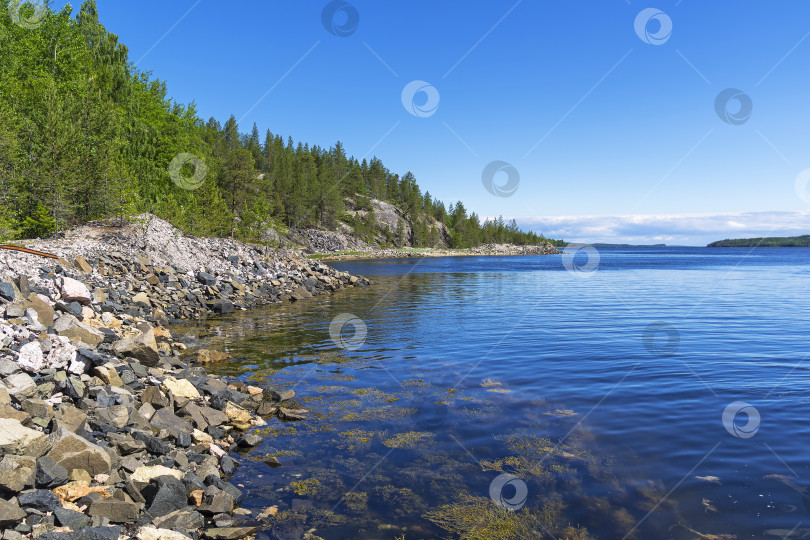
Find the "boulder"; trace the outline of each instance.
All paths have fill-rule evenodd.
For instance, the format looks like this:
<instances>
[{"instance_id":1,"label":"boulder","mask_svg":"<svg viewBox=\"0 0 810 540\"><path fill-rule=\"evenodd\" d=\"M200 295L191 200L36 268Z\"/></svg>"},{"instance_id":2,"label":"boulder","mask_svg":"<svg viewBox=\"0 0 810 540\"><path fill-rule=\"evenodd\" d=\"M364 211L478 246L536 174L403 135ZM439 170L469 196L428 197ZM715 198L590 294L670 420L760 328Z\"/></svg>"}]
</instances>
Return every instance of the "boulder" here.
<instances>
[{"instance_id":1,"label":"boulder","mask_svg":"<svg viewBox=\"0 0 810 540\"><path fill-rule=\"evenodd\" d=\"M0 298L10 302L15 299L15 288L13 284L6 282L0 282Z\"/></svg>"},{"instance_id":2,"label":"boulder","mask_svg":"<svg viewBox=\"0 0 810 540\"><path fill-rule=\"evenodd\" d=\"M232 513L234 506L234 500L232 495L214 486L208 486L205 490L202 497L202 502L199 507L199 511L203 513L211 514Z\"/></svg>"},{"instance_id":3,"label":"boulder","mask_svg":"<svg viewBox=\"0 0 810 540\"><path fill-rule=\"evenodd\" d=\"M103 342L105 337L103 333L97 329L78 321L73 315L67 314L63 314L54 324L53 328L58 335L67 337L72 341L80 341L94 347Z\"/></svg>"},{"instance_id":4,"label":"boulder","mask_svg":"<svg viewBox=\"0 0 810 540\"><path fill-rule=\"evenodd\" d=\"M15 502L0 498L0 529L3 529L17 525L27 516L27 512L24 510Z\"/></svg>"},{"instance_id":5,"label":"boulder","mask_svg":"<svg viewBox=\"0 0 810 540\"><path fill-rule=\"evenodd\" d=\"M227 527L225 528L210 528L204 531L203 536L204 538L214 540L237 540L254 536L258 531L258 527Z\"/></svg>"},{"instance_id":6,"label":"boulder","mask_svg":"<svg viewBox=\"0 0 810 540\"><path fill-rule=\"evenodd\" d=\"M45 367L44 356L42 350L38 341L34 341L27 343L20 348L19 355L17 362L20 367L25 370L32 373L36 373L40 371Z\"/></svg>"},{"instance_id":7,"label":"boulder","mask_svg":"<svg viewBox=\"0 0 810 540\"><path fill-rule=\"evenodd\" d=\"M171 476L179 480L181 480L184 476L182 472L176 469L172 469L161 465L149 466L143 466L137 467L130 478L140 490L151 482L150 481L161 476Z\"/></svg>"},{"instance_id":8,"label":"boulder","mask_svg":"<svg viewBox=\"0 0 810 540\"><path fill-rule=\"evenodd\" d=\"M47 327L54 325L54 308L45 300L40 296L35 293L31 293L28 297L26 301L23 302L22 307L25 309L32 309L36 312L40 323Z\"/></svg>"},{"instance_id":9,"label":"boulder","mask_svg":"<svg viewBox=\"0 0 810 540\"><path fill-rule=\"evenodd\" d=\"M19 402L30 397L34 397L37 393L37 387L33 379L28 374L20 372L22 373L16 373L6 376L3 380L3 384L6 388L10 396L15 400Z\"/></svg>"},{"instance_id":10,"label":"boulder","mask_svg":"<svg viewBox=\"0 0 810 540\"><path fill-rule=\"evenodd\" d=\"M172 377L166 377L160 386L162 390L167 392L171 391L175 398L180 397L190 399L196 399L201 397L197 389L186 379L176 379Z\"/></svg>"},{"instance_id":11,"label":"boulder","mask_svg":"<svg viewBox=\"0 0 810 540\"><path fill-rule=\"evenodd\" d=\"M60 428L48 437L52 447L46 456L67 470L80 469L87 471L92 476L109 473L112 465L110 455L102 448L78 436L64 428Z\"/></svg>"},{"instance_id":12,"label":"boulder","mask_svg":"<svg viewBox=\"0 0 810 540\"><path fill-rule=\"evenodd\" d=\"M169 529L156 528L153 526L147 526L140 528L136 536L136 540L189 540L189 537L173 530Z\"/></svg>"},{"instance_id":13,"label":"boulder","mask_svg":"<svg viewBox=\"0 0 810 540\"><path fill-rule=\"evenodd\" d=\"M90 518L84 514L70 509L60 507L55 509L54 510L54 515L58 524L61 526L68 527L75 531L79 531L90 524Z\"/></svg>"},{"instance_id":14,"label":"boulder","mask_svg":"<svg viewBox=\"0 0 810 540\"><path fill-rule=\"evenodd\" d=\"M88 512L91 517L103 517L108 519L114 523L133 523L137 521L139 512L138 505L133 502L111 498L107 499L98 499L92 502Z\"/></svg>"},{"instance_id":15,"label":"boulder","mask_svg":"<svg viewBox=\"0 0 810 540\"><path fill-rule=\"evenodd\" d=\"M24 508L32 508L41 512L51 512L55 509L62 506L57 496L52 491L38 489L21 493L18 498L19 505Z\"/></svg>"},{"instance_id":16,"label":"boulder","mask_svg":"<svg viewBox=\"0 0 810 540\"><path fill-rule=\"evenodd\" d=\"M34 487L36 474L36 462L34 458L28 456L12 455L5 455L0 462L0 487L7 492L19 492L27 488Z\"/></svg>"},{"instance_id":17,"label":"boulder","mask_svg":"<svg viewBox=\"0 0 810 540\"><path fill-rule=\"evenodd\" d=\"M84 428L87 418L86 414L72 405L63 403L54 415L54 424L55 430L62 428L75 433L80 429Z\"/></svg>"},{"instance_id":18,"label":"boulder","mask_svg":"<svg viewBox=\"0 0 810 540\"><path fill-rule=\"evenodd\" d=\"M43 456L36 460L36 474L35 479L37 487L50 489L61 485L67 482L69 477L69 472L63 467L46 456Z\"/></svg>"},{"instance_id":19,"label":"boulder","mask_svg":"<svg viewBox=\"0 0 810 540\"><path fill-rule=\"evenodd\" d=\"M301 300L312 297L312 295L306 288L302 287L297 287L291 294L291 298L294 300Z\"/></svg>"},{"instance_id":20,"label":"boulder","mask_svg":"<svg viewBox=\"0 0 810 540\"><path fill-rule=\"evenodd\" d=\"M74 267L79 270L83 272L88 274L92 273L92 268L86 260L81 256L77 256L74 260Z\"/></svg>"},{"instance_id":21,"label":"boulder","mask_svg":"<svg viewBox=\"0 0 810 540\"><path fill-rule=\"evenodd\" d=\"M92 298L88 289L84 284L74 279L65 276L62 280L60 287L60 293L63 299L69 301L76 301L83 305L87 305L91 303Z\"/></svg>"},{"instance_id":22,"label":"boulder","mask_svg":"<svg viewBox=\"0 0 810 540\"><path fill-rule=\"evenodd\" d=\"M51 447L47 436L41 432L24 427L18 420L0 418L0 454L9 454L30 456L36 458L44 454Z\"/></svg>"},{"instance_id":23,"label":"boulder","mask_svg":"<svg viewBox=\"0 0 810 540\"><path fill-rule=\"evenodd\" d=\"M188 496L184 483L172 476L160 476L153 479L147 487L142 490L143 495L148 502L148 506L146 512L149 516L156 517L163 516L175 511L180 510L188 506Z\"/></svg>"},{"instance_id":24,"label":"boulder","mask_svg":"<svg viewBox=\"0 0 810 540\"><path fill-rule=\"evenodd\" d=\"M135 337L119 340L114 343L112 347L114 352L120 357L132 357L138 360L143 364L151 367L156 366L159 361L158 348L154 333L150 328L147 332Z\"/></svg>"}]
</instances>

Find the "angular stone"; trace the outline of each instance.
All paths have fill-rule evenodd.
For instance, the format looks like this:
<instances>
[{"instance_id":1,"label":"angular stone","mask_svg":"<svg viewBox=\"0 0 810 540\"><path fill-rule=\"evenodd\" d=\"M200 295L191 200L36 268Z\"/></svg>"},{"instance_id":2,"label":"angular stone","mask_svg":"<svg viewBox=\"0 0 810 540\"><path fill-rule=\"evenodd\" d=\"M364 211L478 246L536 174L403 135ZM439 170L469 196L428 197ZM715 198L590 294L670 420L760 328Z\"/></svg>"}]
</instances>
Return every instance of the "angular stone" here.
<instances>
[{"instance_id":1,"label":"angular stone","mask_svg":"<svg viewBox=\"0 0 810 540\"><path fill-rule=\"evenodd\" d=\"M157 386L147 386L143 391L141 398L141 402L144 404L150 404L156 409L167 407L170 403L165 394L163 394Z\"/></svg>"},{"instance_id":2,"label":"angular stone","mask_svg":"<svg viewBox=\"0 0 810 540\"><path fill-rule=\"evenodd\" d=\"M224 412L231 423L243 425L249 425L252 418L252 415L245 409L229 401L226 405Z\"/></svg>"},{"instance_id":3,"label":"angular stone","mask_svg":"<svg viewBox=\"0 0 810 540\"><path fill-rule=\"evenodd\" d=\"M92 476L99 474L109 474L112 464L110 456L104 449L86 440L63 428L60 429L48 436L53 448L45 455L68 470L81 469L86 471Z\"/></svg>"},{"instance_id":4,"label":"angular stone","mask_svg":"<svg viewBox=\"0 0 810 540\"><path fill-rule=\"evenodd\" d=\"M37 487L49 489L59 486L67 482L69 477L69 472L63 467L46 456L42 456L36 460L36 474L35 479Z\"/></svg>"},{"instance_id":5,"label":"angular stone","mask_svg":"<svg viewBox=\"0 0 810 540\"><path fill-rule=\"evenodd\" d=\"M216 278L212 275L205 272L198 272L196 276L198 281L204 285L211 287L216 285Z\"/></svg>"},{"instance_id":6,"label":"angular stone","mask_svg":"<svg viewBox=\"0 0 810 540\"><path fill-rule=\"evenodd\" d=\"M130 479L141 489L150 483L150 481L161 476L171 476L180 481L184 476L182 472L178 470L159 465L153 466L141 466L136 469L131 476Z\"/></svg>"},{"instance_id":7,"label":"angular stone","mask_svg":"<svg viewBox=\"0 0 810 540\"><path fill-rule=\"evenodd\" d=\"M295 396L294 390L290 389L282 389L278 390L266 390L265 392L270 399L277 402L285 401L291 399Z\"/></svg>"},{"instance_id":8,"label":"angular stone","mask_svg":"<svg viewBox=\"0 0 810 540\"><path fill-rule=\"evenodd\" d=\"M147 526L140 528L136 536L136 540L189 540L189 537L173 530L169 529L159 529L152 526Z\"/></svg>"},{"instance_id":9,"label":"angular stone","mask_svg":"<svg viewBox=\"0 0 810 540\"><path fill-rule=\"evenodd\" d=\"M294 300L301 300L312 297L312 295L306 288L302 287L297 287L291 294L291 298Z\"/></svg>"},{"instance_id":10,"label":"angular stone","mask_svg":"<svg viewBox=\"0 0 810 540\"><path fill-rule=\"evenodd\" d=\"M47 436L41 432L24 427L19 421L11 419L4 419L0 418L0 454L9 454L30 456L36 458L47 452L50 446Z\"/></svg>"},{"instance_id":11,"label":"angular stone","mask_svg":"<svg viewBox=\"0 0 810 540\"><path fill-rule=\"evenodd\" d=\"M6 388L10 396L19 402L30 397L34 397L37 393L37 388L35 382L28 374L20 372L6 376L3 380L3 384Z\"/></svg>"},{"instance_id":12,"label":"angular stone","mask_svg":"<svg viewBox=\"0 0 810 540\"><path fill-rule=\"evenodd\" d=\"M208 539L215 540L237 540L249 537L256 534L258 531L258 527L228 527L226 528L211 528L204 531L203 536Z\"/></svg>"},{"instance_id":13,"label":"angular stone","mask_svg":"<svg viewBox=\"0 0 810 540\"><path fill-rule=\"evenodd\" d=\"M171 448L169 444L155 437L139 431L133 431L132 435L136 440L140 440L146 444L147 451L154 454L160 455L164 455L170 452Z\"/></svg>"},{"instance_id":14,"label":"angular stone","mask_svg":"<svg viewBox=\"0 0 810 540\"><path fill-rule=\"evenodd\" d=\"M232 513L234 506L234 500L232 495L214 486L208 486L203 493L202 502L199 508L200 512L209 514Z\"/></svg>"},{"instance_id":15,"label":"angular stone","mask_svg":"<svg viewBox=\"0 0 810 540\"><path fill-rule=\"evenodd\" d=\"M214 426L218 426L227 422L229 417L223 412L215 409L211 407L206 406L200 408L200 412L203 417L208 424Z\"/></svg>"},{"instance_id":16,"label":"angular stone","mask_svg":"<svg viewBox=\"0 0 810 540\"><path fill-rule=\"evenodd\" d=\"M54 417L55 429L59 429L63 428L75 433L80 429L84 429L88 415L72 405L63 403L55 413Z\"/></svg>"},{"instance_id":17,"label":"angular stone","mask_svg":"<svg viewBox=\"0 0 810 540\"><path fill-rule=\"evenodd\" d=\"M42 370L45 366L43 353L38 341L34 341L27 343L20 348L19 355L17 362L20 367L29 372L36 373Z\"/></svg>"},{"instance_id":18,"label":"angular stone","mask_svg":"<svg viewBox=\"0 0 810 540\"><path fill-rule=\"evenodd\" d=\"M2 404L0 407L0 418L11 419L17 420L24 425L30 425L31 421L30 415L26 412L20 411L16 409L10 405L6 404Z\"/></svg>"},{"instance_id":19,"label":"angular stone","mask_svg":"<svg viewBox=\"0 0 810 540\"><path fill-rule=\"evenodd\" d=\"M123 428L129 423L130 415L130 409L125 405L117 405L98 409L95 414L104 422L118 428Z\"/></svg>"},{"instance_id":20,"label":"angular stone","mask_svg":"<svg viewBox=\"0 0 810 540\"><path fill-rule=\"evenodd\" d=\"M168 377L161 383L161 389L165 391L171 391L175 398L181 397L189 399L196 399L201 397L197 389L186 379L175 379L172 377Z\"/></svg>"},{"instance_id":21,"label":"angular stone","mask_svg":"<svg viewBox=\"0 0 810 540\"><path fill-rule=\"evenodd\" d=\"M147 294L143 292L139 292L133 296L132 301L135 304L141 304L145 307L151 307L151 303Z\"/></svg>"},{"instance_id":22,"label":"angular stone","mask_svg":"<svg viewBox=\"0 0 810 540\"><path fill-rule=\"evenodd\" d=\"M77 362L77 350L68 337L64 336L55 336L52 340L52 347L45 360L46 367L53 369L63 369L67 368L70 373L77 375L81 375L85 371L85 367L84 363Z\"/></svg>"},{"instance_id":23,"label":"angular stone","mask_svg":"<svg viewBox=\"0 0 810 540\"><path fill-rule=\"evenodd\" d=\"M186 507L186 509L175 511L164 516L155 518L153 522L155 526L163 528L173 528L190 531L196 530L204 527L204 516L191 507Z\"/></svg>"},{"instance_id":24,"label":"angular stone","mask_svg":"<svg viewBox=\"0 0 810 540\"><path fill-rule=\"evenodd\" d=\"M78 321L73 315L67 314L63 314L54 324L54 329L58 335L67 337L72 341L79 341L95 347L104 341L104 334L97 329Z\"/></svg>"},{"instance_id":25,"label":"angular stone","mask_svg":"<svg viewBox=\"0 0 810 540\"><path fill-rule=\"evenodd\" d=\"M0 528L5 528L14 526L20 523L27 516L27 512L21 508L18 504L0 497Z\"/></svg>"},{"instance_id":26,"label":"angular stone","mask_svg":"<svg viewBox=\"0 0 810 540\"><path fill-rule=\"evenodd\" d=\"M142 492L148 503L146 513L153 517L163 516L186 507L188 497L185 486L180 480L172 476L159 476L151 481L148 487L144 488Z\"/></svg>"},{"instance_id":27,"label":"angular stone","mask_svg":"<svg viewBox=\"0 0 810 540\"><path fill-rule=\"evenodd\" d=\"M88 512L91 517L105 517L114 523L133 523L137 521L139 512L137 504L133 502L114 499L99 499L92 502Z\"/></svg>"},{"instance_id":28,"label":"angular stone","mask_svg":"<svg viewBox=\"0 0 810 540\"><path fill-rule=\"evenodd\" d=\"M157 411L152 417L150 421L151 425L159 429L170 429L176 436L180 432L190 432L194 429L190 422L177 416L167 408L164 408Z\"/></svg>"},{"instance_id":29,"label":"angular stone","mask_svg":"<svg viewBox=\"0 0 810 540\"><path fill-rule=\"evenodd\" d=\"M48 490L33 490L22 493L18 496L18 501L21 507L26 508L32 508L42 512L52 512L56 507L61 507L61 503L55 494Z\"/></svg>"},{"instance_id":30,"label":"angular stone","mask_svg":"<svg viewBox=\"0 0 810 540\"><path fill-rule=\"evenodd\" d=\"M6 282L0 282L0 298L1 298L7 301L13 301L15 298L15 288L13 284Z\"/></svg>"},{"instance_id":31,"label":"angular stone","mask_svg":"<svg viewBox=\"0 0 810 540\"><path fill-rule=\"evenodd\" d=\"M158 348L154 333L150 328L147 332L135 337L116 341L113 345L113 351L120 357L132 357L138 360L143 364L150 367L156 366L159 361Z\"/></svg>"},{"instance_id":32,"label":"angular stone","mask_svg":"<svg viewBox=\"0 0 810 540\"><path fill-rule=\"evenodd\" d=\"M36 312L40 323L47 327L53 326L55 313L53 307L41 297L35 293L31 293L26 300L22 304L23 309L32 309Z\"/></svg>"},{"instance_id":33,"label":"angular stone","mask_svg":"<svg viewBox=\"0 0 810 540\"><path fill-rule=\"evenodd\" d=\"M80 303L83 305L87 305L91 303L92 298L88 289L84 284L74 279L67 277L63 277L60 289L60 293L63 299L69 301L75 301Z\"/></svg>"},{"instance_id":34,"label":"angular stone","mask_svg":"<svg viewBox=\"0 0 810 540\"><path fill-rule=\"evenodd\" d=\"M228 300L223 299L215 302L210 306L213 312L219 314L228 314L233 313L235 309L233 303Z\"/></svg>"},{"instance_id":35,"label":"angular stone","mask_svg":"<svg viewBox=\"0 0 810 540\"><path fill-rule=\"evenodd\" d=\"M99 366L94 369L94 372L105 384L113 386L123 386L124 384L117 372L114 368L110 367L103 366Z\"/></svg>"},{"instance_id":36,"label":"angular stone","mask_svg":"<svg viewBox=\"0 0 810 540\"><path fill-rule=\"evenodd\" d=\"M308 411L303 409L290 409L282 407L279 407L278 412L278 416L280 420L287 421L295 421L306 420L307 418Z\"/></svg>"},{"instance_id":37,"label":"angular stone","mask_svg":"<svg viewBox=\"0 0 810 540\"><path fill-rule=\"evenodd\" d=\"M74 267L79 270L85 273L92 273L92 268L86 260L81 256L77 256L74 260Z\"/></svg>"},{"instance_id":38,"label":"angular stone","mask_svg":"<svg viewBox=\"0 0 810 540\"><path fill-rule=\"evenodd\" d=\"M37 417L49 420L53 417L54 413L53 408L50 404L41 399L30 399L30 398L23 401L21 405L22 409L32 417Z\"/></svg>"},{"instance_id":39,"label":"angular stone","mask_svg":"<svg viewBox=\"0 0 810 540\"><path fill-rule=\"evenodd\" d=\"M33 457L16 455L5 455L0 462L0 487L7 491L18 492L34 486L36 474L36 462Z\"/></svg>"},{"instance_id":40,"label":"angular stone","mask_svg":"<svg viewBox=\"0 0 810 540\"><path fill-rule=\"evenodd\" d=\"M84 514L73 510L60 507L54 509L54 515L58 524L70 528L74 531L79 531L90 524L90 518Z\"/></svg>"}]
</instances>

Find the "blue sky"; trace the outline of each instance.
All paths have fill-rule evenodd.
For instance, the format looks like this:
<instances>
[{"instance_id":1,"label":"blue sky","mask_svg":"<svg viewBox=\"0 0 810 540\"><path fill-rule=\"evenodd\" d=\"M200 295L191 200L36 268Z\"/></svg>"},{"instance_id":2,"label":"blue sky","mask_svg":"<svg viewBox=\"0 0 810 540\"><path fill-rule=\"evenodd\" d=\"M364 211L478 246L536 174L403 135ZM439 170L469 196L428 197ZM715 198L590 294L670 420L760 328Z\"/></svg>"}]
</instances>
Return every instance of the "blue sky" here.
<instances>
[{"instance_id":1,"label":"blue sky","mask_svg":"<svg viewBox=\"0 0 810 540\"><path fill-rule=\"evenodd\" d=\"M167 82L172 98L182 102L196 101L201 116L223 120L234 113L245 132L253 126L327 147L340 140L357 157L377 155L394 172L412 171L422 187L445 202L459 200L482 216L503 215L546 234L577 241L655 242L698 244L726 237L810 232L810 203L796 176L810 167L810 36L810 4L804 0L734 1L661 0L651 4L630 0L523 0L519 2L379 2L351 0L331 19L338 31L347 23L346 14L358 16L357 27L334 36L321 21L326 2L247 1L227 3L204 0L122 2L99 0L101 21L129 46L132 61ZM494 160L509 162L519 174L519 188L509 197L494 196L482 185L482 169ZM715 98L727 88L739 89L753 106L750 117L736 124L724 122L716 110ZM403 107L402 90L415 79L431 84L439 106L419 117ZM672 33L661 37L660 21L671 21ZM740 104L732 99L723 110L734 116ZM646 8L656 8L641 18L640 35L634 21ZM415 94L417 110L428 96ZM494 182L505 183L506 174L499 174Z\"/></svg>"}]
</instances>

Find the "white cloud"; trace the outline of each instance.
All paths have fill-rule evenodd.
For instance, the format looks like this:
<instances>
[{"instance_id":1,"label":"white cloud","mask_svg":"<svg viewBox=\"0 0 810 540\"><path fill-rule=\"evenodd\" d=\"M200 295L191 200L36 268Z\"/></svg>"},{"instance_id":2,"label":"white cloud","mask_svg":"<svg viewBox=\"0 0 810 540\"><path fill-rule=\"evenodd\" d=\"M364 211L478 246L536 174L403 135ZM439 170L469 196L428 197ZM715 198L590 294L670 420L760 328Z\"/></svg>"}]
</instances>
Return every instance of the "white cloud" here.
<instances>
[{"instance_id":1,"label":"white cloud","mask_svg":"<svg viewBox=\"0 0 810 540\"><path fill-rule=\"evenodd\" d=\"M515 218L522 229L533 230L552 238L562 238L568 241L591 243L601 242L609 243L652 244L664 243L671 245L704 245L710 242L730 238L741 238L767 236L790 236L810 234L810 212L759 212L715 214L649 215L622 215L552 216Z\"/></svg>"}]
</instances>

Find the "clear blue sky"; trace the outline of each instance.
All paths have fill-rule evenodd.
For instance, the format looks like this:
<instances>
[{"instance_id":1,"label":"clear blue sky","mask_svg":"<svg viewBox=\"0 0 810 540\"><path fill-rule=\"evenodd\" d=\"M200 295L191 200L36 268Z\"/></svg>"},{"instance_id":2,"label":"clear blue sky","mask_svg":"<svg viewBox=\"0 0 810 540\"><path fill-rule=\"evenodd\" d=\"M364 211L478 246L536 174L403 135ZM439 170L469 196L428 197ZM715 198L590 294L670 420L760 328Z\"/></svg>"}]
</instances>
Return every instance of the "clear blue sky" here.
<instances>
[{"instance_id":1,"label":"clear blue sky","mask_svg":"<svg viewBox=\"0 0 810 540\"><path fill-rule=\"evenodd\" d=\"M795 193L796 176L810 165L810 2L662 0L652 4L623 0L524 0L520 2L350 1L360 18L355 32L343 37L332 35L321 22L325 1L302 2L185 0L128 2L99 0L100 20L126 44L139 67L168 82L171 97L181 102L195 101L202 118L244 117L239 127L246 132L253 126L327 147L339 139L354 156L377 155L393 172L413 171L420 185L445 202L461 199L481 216L509 216L546 233L584 241L661 241L691 244L732 236L810 232L810 206ZM481 183L482 169L495 159L510 163L520 172L520 183L513 197L492 196ZM433 84L440 98L435 114L420 118L407 112L400 97L404 87L416 79ZM727 88L741 89L754 106L750 118L739 126L723 122L715 111L715 97ZM658 46L641 40L633 25L638 13L653 6L672 21L672 35ZM658 18L642 28L654 36L659 33ZM343 11L334 19L338 27L345 23ZM734 115L736 100L727 109Z\"/></svg>"}]
</instances>

